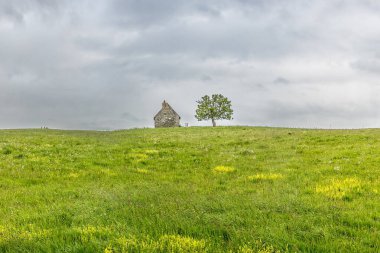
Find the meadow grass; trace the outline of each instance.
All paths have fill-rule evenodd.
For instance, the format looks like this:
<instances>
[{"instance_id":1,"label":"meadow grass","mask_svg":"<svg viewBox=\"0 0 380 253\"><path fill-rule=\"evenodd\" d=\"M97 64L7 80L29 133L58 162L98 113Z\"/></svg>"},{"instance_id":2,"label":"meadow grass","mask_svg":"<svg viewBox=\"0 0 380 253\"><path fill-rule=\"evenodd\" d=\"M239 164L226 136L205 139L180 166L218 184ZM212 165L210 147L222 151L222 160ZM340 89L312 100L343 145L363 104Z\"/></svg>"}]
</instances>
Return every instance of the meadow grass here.
<instances>
[{"instance_id":1,"label":"meadow grass","mask_svg":"<svg viewBox=\"0 0 380 253\"><path fill-rule=\"evenodd\" d=\"M0 252L243 252L380 252L380 130L317 130L241 127L142 129L109 132L42 130L0 130Z\"/></svg>"}]
</instances>

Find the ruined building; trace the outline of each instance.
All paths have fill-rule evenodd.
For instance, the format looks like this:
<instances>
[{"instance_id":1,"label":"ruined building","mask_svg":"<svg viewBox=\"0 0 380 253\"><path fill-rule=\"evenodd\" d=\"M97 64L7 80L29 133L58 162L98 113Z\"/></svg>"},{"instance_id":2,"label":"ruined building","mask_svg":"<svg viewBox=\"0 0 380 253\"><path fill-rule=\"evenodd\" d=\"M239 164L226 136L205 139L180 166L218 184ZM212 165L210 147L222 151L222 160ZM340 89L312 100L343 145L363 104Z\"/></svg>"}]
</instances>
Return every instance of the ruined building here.
<instances>
[{"instance_id":1,"label":"ruined building","mask_svg":"<svg viewBox=\"0 0 380 253\"><path fill-rule=\"evenodd\" d=\"M154 116L155 126L156 128L163 127L179 127L180 125L180 121L181 117L177 114L169 104L164 100L162 104L162 109Z\"/></svg>"}]
</instances>

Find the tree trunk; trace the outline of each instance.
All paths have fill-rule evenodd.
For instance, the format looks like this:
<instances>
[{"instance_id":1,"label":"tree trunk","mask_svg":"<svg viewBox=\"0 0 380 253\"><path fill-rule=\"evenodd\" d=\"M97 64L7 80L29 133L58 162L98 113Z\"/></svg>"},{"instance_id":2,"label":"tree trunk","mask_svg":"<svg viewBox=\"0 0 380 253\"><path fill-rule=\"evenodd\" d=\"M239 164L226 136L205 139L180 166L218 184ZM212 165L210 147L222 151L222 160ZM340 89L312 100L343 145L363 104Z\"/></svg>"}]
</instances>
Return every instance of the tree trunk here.
<instances>
[{"instance_id":1,"label":"tree trunk","mask_svg":"<svg viewBox=\"0 0 380 253\"><path fill-rule=\"evenodd\" d=\"M215 119L212 119L213 128L214 126L215 128L216 124Z\"/></svg>"}]
</instances>

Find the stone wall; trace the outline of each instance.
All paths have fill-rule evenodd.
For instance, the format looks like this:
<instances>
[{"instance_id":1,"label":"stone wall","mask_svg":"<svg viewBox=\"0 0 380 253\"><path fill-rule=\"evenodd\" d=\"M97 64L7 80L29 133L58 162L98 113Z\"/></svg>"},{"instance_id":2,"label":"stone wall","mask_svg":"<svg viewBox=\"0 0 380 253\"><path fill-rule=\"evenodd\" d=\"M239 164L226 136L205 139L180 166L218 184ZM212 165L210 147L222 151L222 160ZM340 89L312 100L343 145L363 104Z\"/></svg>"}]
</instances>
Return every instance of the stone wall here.
<instances>
[{"instance_id":1,"label":"stone wall","mask_svg":"<svg viewBox=\"0 0 380 253\"><path fill-rule=\"evenodd\" d=\"M163 127L179 127L180 125L180 116L171 108L169 104L168 104L164 101L161 111L156 115L154 119L156 128Z\"/></svg>"}]
</instances>

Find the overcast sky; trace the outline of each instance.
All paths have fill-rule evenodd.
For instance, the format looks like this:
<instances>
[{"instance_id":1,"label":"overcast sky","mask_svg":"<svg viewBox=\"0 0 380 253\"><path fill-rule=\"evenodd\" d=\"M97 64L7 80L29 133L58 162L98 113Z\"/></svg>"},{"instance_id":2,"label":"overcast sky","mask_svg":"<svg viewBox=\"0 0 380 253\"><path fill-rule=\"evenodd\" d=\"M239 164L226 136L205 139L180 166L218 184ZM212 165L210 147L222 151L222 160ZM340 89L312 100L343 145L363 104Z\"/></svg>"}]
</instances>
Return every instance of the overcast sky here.
<instances>
[{"instance_id":1,"label":"overcast sky","mask_svg":"<svg viewBox=\"0 0 380 253\"><path fill-rule=\"evenodd\" d=\"M182 123L193 125L211 124L199 122L194 118L197 100L205 94L221 93L231 99L234 111L234 120L221 124L335 128L380 127L380 0L316 0L312 1L296 0L198 0L80 0L67 1L55 0L0 0L0 128L25 128L45 126L66 129L115 129L153 126L153 117L159 110L165 98L182 117Z\"/></svg>"}]
</instances>

